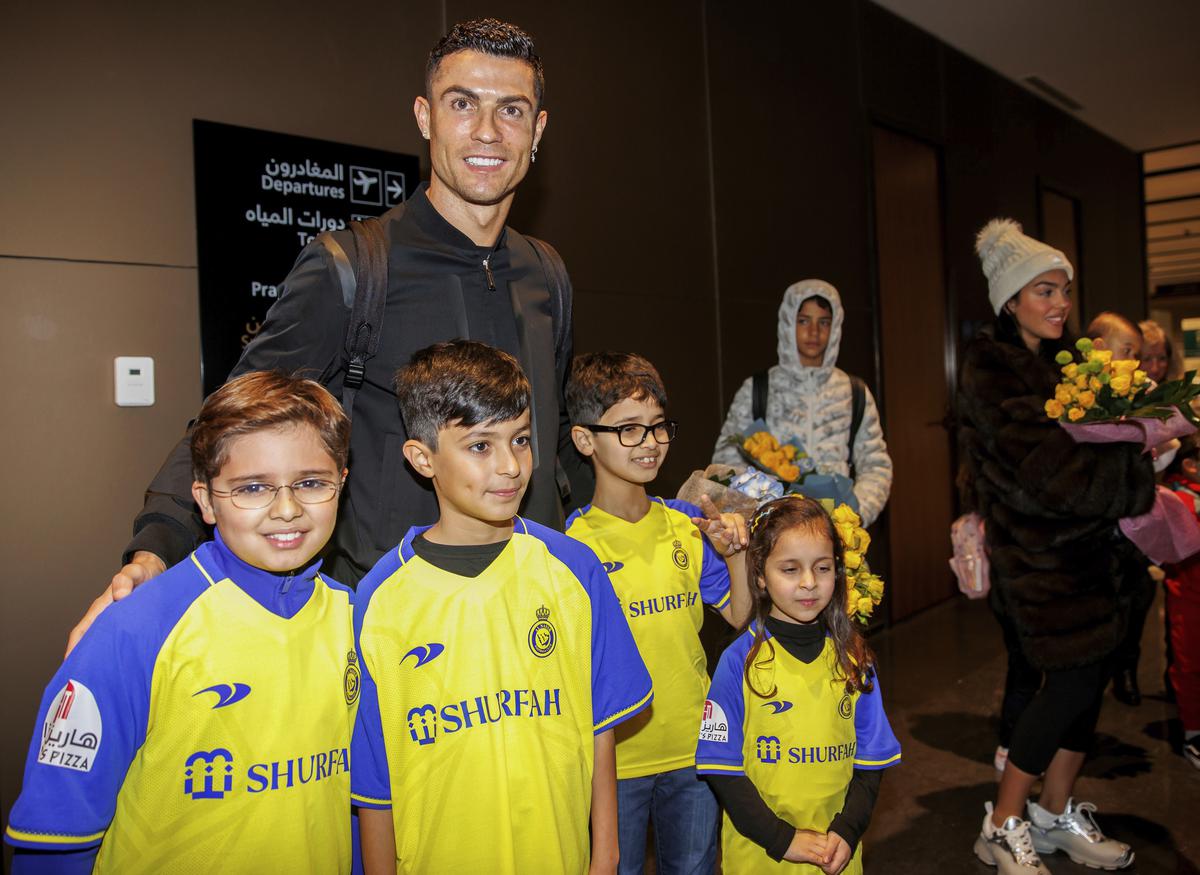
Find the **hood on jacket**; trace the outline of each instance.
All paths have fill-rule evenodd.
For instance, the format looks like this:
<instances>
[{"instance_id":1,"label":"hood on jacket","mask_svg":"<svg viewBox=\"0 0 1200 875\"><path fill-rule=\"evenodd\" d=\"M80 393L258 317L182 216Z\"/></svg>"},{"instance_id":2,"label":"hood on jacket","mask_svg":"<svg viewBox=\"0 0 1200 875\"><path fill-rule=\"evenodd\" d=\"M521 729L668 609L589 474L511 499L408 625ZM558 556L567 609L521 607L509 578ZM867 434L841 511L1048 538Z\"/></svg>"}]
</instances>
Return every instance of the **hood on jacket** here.
<instances>
[{"instance_id":1,"label":"hood on jacket","mask_svg":"<svg viewBox=\"0 0 1200 875\"><path fill-rule=\"evenodd\" d=\"M831 284L819 279L806 279L793 284L786 290L778 312L778 359L781 367L798 374L806 370L828 370L835 366L839 351L844 315L839 293ZM796 322L798 311L803 301L814 295L820 296L829 302L832 309L832 321L829 338L821 368L809 369L801 364L796 338Z\"/></svg>"}]
</instances>

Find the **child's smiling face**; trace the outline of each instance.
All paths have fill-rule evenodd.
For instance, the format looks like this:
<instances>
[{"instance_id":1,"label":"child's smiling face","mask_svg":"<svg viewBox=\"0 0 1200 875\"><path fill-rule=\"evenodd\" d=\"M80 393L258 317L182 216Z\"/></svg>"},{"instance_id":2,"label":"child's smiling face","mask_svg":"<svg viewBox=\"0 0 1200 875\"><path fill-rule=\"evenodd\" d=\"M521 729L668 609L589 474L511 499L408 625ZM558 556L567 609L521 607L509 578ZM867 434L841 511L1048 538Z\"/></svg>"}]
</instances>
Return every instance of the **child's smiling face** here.
<instances>
[{"instance_id":1,"label":"child's smiling face","mask_svg":"<svg viewBox=\"0 0 1200 875\"><path fill-rule=\"evenodd\" d=\"M757 585L768 593L772 603L770 616L785 622L800 623L812 623L829 603L834 592L836 573L833 543L824 533L802 526L792 526L779 536L772 551L764 564L763 575L758 578Z\"/></svg>"}]
</instances>

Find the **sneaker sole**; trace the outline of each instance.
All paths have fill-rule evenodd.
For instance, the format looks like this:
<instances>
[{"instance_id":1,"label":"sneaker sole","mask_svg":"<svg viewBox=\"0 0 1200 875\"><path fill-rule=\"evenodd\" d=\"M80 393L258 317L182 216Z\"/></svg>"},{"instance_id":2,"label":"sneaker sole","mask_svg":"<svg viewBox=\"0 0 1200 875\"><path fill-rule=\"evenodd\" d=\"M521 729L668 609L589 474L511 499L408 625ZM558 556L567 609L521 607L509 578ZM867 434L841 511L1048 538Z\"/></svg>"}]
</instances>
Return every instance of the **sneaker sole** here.
<instances>
[{"instance_id":1,"label":"sneaker sole","mask_svg":"<svg viewBox=\"0 0 1200 875\"><path fill-rule=\"evenodd\" d=\"M1091 862L1076 856L1069 851L1062 849L1044 842L1039 842L1037 838L1034 838L1033 844L1036 851L1041 855L1048 855L1063 851L1072 862L1087 868L1106 871L1115 871L1127 868L1134 863L1135 855L1132 851L1126 861L1112 865L1104 865Z\"/></svg>"}]
</instances>

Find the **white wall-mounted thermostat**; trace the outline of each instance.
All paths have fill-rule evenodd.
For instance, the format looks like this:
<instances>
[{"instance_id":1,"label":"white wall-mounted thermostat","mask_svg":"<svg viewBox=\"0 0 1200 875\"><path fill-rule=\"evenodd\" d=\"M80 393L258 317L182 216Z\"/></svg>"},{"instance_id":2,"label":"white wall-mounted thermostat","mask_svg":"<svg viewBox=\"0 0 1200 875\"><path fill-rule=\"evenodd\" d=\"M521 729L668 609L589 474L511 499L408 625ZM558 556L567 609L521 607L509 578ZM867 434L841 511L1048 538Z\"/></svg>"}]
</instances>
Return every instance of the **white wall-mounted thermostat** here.
<instances>
[{"instance_id":1,"label":"white wall-mounted thermostat","mask_svg":"<svg viewBox=\"0 0 1200 875\"><path fill-rule=\"evenodd\" d=\"M116 404L123 407L140 406L152 406L155 402L154 377L154 361L152 357L130 356L120 356L115 358L115 394Z\"/></svg>"}]
</instances>

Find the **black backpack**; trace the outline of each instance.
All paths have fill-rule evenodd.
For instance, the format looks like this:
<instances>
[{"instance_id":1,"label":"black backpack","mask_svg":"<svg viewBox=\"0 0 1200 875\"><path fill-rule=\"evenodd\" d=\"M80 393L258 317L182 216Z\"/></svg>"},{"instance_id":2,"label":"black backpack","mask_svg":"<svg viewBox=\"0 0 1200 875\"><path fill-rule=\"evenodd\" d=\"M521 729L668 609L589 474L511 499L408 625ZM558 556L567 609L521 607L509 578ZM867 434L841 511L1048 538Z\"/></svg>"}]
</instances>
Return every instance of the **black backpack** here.
<instances>
[{"instance_id":1,"label":"black backpack","mask_svg":"<svg viewBox=\"0 0 1200 875\"><path fill-rule=\"evenodd\" d=\"M857 376L848 375L851 382L852 394L852 414L849 435L850 478L855 480L854 445L864 414L866 389L865 382ZM769 388L769 372L765 370L754 374L752 378L752 421L757 420L765 421Z\"/></svg>"}]
</instances>

